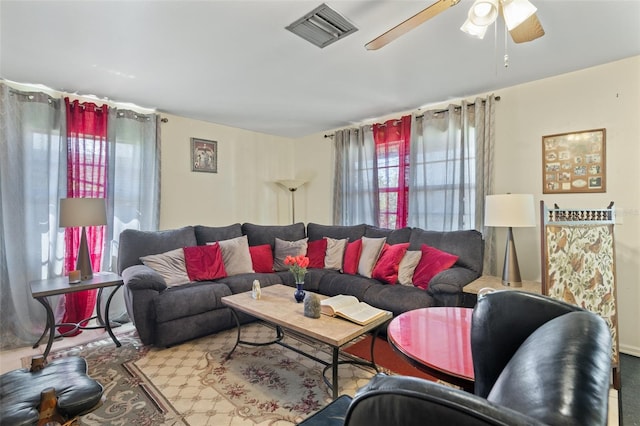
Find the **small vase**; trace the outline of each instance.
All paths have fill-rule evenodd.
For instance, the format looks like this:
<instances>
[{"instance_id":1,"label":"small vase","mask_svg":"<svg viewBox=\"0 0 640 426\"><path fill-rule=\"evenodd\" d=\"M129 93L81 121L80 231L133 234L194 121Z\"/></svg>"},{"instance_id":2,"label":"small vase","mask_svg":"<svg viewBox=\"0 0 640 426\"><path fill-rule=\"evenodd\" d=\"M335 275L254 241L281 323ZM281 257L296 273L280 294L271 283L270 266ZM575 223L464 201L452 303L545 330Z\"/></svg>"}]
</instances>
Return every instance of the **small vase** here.
<instances>
[{"instance_id":1,"label":"small vase","mask_svg":"<svg viewBox=\"0 0 640 426\"><path fill-rule=\"evenodd\" d=\"M302 283L296 283L296 290L294 293L294 297L297 303L301 303L303 302L305 297L305 293L303 289L304 282L300 282Z\"/></svg>"}]
</instances>

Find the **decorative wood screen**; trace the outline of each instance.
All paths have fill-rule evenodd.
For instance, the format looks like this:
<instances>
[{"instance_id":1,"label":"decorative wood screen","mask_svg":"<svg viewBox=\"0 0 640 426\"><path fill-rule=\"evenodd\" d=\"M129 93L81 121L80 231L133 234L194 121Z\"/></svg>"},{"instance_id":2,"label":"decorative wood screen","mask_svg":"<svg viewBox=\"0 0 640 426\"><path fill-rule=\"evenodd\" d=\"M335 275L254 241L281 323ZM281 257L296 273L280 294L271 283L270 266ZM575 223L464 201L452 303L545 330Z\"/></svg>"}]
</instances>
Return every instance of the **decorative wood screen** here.
<instances>
[{"instance_id":1,"label":"decorative wood screen","mask_svg":"<svg viewBox=\"0 0 640 426\"><path fill-rule=\"evenodd\" d=\"M574 304L600 315L610 327L612 339L612 365L614 372L614 388L620 389L618 338L618 329L614 237L615 212L613 208L613 202L605 209L560 209L557 205L552 209L548 209L541 200L542 289L543 294Z\"/></svg>"}]
</instances>

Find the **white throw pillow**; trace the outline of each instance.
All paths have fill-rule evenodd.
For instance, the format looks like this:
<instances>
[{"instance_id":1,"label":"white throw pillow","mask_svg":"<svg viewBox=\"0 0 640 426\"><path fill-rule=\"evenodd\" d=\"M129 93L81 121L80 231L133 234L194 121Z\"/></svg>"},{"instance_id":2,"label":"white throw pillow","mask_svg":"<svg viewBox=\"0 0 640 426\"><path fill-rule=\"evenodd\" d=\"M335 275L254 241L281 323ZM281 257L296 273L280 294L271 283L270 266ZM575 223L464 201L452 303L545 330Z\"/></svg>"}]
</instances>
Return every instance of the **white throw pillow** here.
<instances>
[{"instance_id":1,"label":"white throw pillow","mask_svg":"<svg viewBox=\"0 0 640 426\"><path fill-rule=\"evenodd\" d=\"M358 274L366 277L371 278L372 272L386 242L386 237L378 238L374 238L362 237L362 249L358 267Z\"/></svg>"},{"instance_id":2,"label":"white throw pillow","mask_svg":"<svg viewBox=\"0 0 640 426\"><path fill-rule=\"evenodd\" d=\"M326 237L327 243L327 247L325 257L325 269L340 270L342 269L343 263L344 253L349 239L335 239Z\"/></svg>"},{"instance_id":3,"label":"white throw pillow","mask_svg":"<svg viewBox=\"0 0 640 426\"><path fill-rule=\"evenodd\" d=\"M190 282L186 269L184 254L183 248L173 250L159 254L145 256L140 258L143 264L159 273L165 281L168 287L176 286L188 283Z\"/></svg>"},{"instance_id":4,"label":"white throw pillow","mask_svg":"<svg viewBox=\"0 0 640 426\"><path fill-rule=\"evenodd\" d=\"M420 250L416 251L407 251L403 257L399 265L398 283L402 285L413 286L413 282L412 280L414 272L422 256L422 252Z\"/></svg>"}]
</instances>

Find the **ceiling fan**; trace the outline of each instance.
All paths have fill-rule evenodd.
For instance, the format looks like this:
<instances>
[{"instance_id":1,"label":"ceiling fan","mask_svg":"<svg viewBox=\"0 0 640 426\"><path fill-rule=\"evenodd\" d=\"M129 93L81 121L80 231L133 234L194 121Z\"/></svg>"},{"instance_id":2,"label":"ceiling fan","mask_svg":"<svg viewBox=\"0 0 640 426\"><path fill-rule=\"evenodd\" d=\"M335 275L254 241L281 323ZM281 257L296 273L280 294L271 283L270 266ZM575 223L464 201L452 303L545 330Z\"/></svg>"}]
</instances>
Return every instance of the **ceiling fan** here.
<instances>
[{"instance_id":1,"label":"ceiling fan","mask_svg":"<svg viewBox=\"0 0 640 426\"><path fill-rule=\"evenodd\" d=\"M483 39L487 29L497 18L500 13L503 17L507 27L514 42L519 43L527 42L537 39L545 34L544 30L535 13L537 9L527 0L476 0L469 11L467 19L460 29L468 34ZM365 45L367 50L376 50L382 47L451 7L457 5L461 0L439 0L371 41Z\"/></svg>"}]
</instances>

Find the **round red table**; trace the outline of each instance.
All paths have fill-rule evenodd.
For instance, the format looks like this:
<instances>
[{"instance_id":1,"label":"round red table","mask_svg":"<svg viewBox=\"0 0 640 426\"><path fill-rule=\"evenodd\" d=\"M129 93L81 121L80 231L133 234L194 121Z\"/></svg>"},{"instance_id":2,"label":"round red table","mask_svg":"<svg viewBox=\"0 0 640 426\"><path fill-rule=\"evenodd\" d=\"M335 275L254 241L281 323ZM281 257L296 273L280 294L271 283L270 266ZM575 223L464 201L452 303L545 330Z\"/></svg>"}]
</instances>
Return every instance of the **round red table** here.
<instances>
[{"instance_id":1,"label":"round red table","mask_svg":"<svg viewBox=\"0 0 640 426\"><path fill-rule=\"evenodd\" d=\"M388 327L388 339L392 346L396 350L410 363L422 371L448 383L461 387L467 391L473 392L474 382L474 375L470 341L470 334L472 309L453 307L435 307L414 310L403 313L392 320Z\"/></svg>"}]
</instances>

